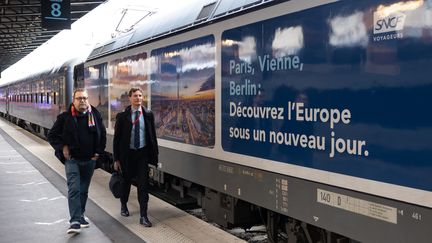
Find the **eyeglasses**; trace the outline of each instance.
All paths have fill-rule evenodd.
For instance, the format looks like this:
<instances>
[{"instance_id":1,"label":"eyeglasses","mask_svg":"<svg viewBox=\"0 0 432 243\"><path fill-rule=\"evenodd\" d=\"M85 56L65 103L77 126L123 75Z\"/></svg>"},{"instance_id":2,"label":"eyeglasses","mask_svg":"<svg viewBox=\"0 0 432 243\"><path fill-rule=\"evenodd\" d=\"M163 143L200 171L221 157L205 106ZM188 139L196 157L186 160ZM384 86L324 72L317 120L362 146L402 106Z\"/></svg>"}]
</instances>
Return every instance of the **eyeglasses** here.
<instances>
[{"instance_id":1,"label":"eyeglasses","mask_svg":"<svg viewBox=\"0 0 432 243\"><path fill-rule=\"evenodd\" d=\"M83 101L85 101L89 98L87 97L75 97L76 100Z\"/></svg>"}]
</instances>

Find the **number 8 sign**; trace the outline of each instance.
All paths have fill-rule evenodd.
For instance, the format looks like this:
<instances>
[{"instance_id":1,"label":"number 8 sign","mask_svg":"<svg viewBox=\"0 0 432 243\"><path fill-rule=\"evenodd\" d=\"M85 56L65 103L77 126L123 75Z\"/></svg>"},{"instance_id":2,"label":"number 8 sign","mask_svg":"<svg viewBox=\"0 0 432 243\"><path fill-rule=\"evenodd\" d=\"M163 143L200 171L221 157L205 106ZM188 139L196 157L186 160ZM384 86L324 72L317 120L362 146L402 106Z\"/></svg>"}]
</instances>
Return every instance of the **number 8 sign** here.
<instances>
[{"instance_id":1,"label":"number 8 sign","mask_svg":"<svg viewBox=\"0 0 432 243\"><path fill-rule=\"evenodd\" d=\"M70 29L71 24L70 15L70 0L42 0L42 7L41 5L42 13L42 27L48 29Z\"/></svg>"}]
</instances>

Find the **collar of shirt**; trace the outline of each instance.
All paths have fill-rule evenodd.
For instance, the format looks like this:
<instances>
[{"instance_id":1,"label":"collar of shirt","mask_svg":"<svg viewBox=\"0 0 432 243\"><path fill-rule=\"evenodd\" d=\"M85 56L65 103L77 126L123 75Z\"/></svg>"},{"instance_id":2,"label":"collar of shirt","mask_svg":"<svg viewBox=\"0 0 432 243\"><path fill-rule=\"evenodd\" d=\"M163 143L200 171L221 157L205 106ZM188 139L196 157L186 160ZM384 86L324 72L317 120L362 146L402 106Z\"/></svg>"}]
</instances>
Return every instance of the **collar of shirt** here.
<instances>
[{"instance_id":1,"label":"collar of shirt","mask_svg":"<svg viewBox=\"0 0 432 243\"><path fill-rule=\"evenodd\" d=\"M137 109L133 109L131 106L131 110L133 114L134 113L137 111L141 111L142 110L141 106Z\"/></svg>"}]
</instances>

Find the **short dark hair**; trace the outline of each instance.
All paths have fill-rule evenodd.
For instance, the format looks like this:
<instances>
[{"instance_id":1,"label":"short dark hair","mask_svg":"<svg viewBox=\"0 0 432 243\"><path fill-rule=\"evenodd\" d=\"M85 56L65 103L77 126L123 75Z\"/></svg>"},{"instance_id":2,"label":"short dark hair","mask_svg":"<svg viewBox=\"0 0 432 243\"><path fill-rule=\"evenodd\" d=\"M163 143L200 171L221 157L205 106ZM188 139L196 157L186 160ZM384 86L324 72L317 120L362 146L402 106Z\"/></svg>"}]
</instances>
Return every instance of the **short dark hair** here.
<instances>
[{"instance_id":1,"label":"short dark hair","mask_svg":"<svg viewBox=\"0 0 432 243\"><path fill-rule=\"evenodd\" d=\"M74 90L73 93L73 98L75 98L75 94L78 92L84 92L88 93L86 89L84 88L78 88Z\"/></svg>"},{"instance_id":2,"label":"short dark hair","mask_svg":"<svg viewBox=\"0 0 432 243\"><path fill-rule=\"evenodd\" d=\"M140 91L143 95L143 90L142 89L138 87L134 87L135 88L131 88L129 91L128 96L131 97L133 93L137 92L135 91Z\"/></svg>"}]
</instances>

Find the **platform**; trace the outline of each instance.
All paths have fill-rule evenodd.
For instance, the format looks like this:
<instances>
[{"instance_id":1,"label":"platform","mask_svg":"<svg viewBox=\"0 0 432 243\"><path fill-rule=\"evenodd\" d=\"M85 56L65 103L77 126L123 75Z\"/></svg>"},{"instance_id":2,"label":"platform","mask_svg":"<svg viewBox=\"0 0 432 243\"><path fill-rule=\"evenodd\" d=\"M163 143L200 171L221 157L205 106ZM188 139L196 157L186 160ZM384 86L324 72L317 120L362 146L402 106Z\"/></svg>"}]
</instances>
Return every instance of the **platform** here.
<instances>
[{"instance_id":1,"label":"platform","mask_svg":"<svg viewBox=\"0 0 432 243\"><path fill-rule=\"evenodd\" d=\"M0 220L4 223L0 224L1 242L91 242L95 243L104 242L225 242L245 242L240 239L171 205L150 195L149 208L149 218L154 227L146 228L139 224L139 210L135 187L133 187L128 205L131 216L123 218L120 214L120 202L114 198L108 188L109 173L99 169L95 170L90 188L86 214L91 225L89 229L82 229L80 234L74 235L66 234L69 217L67 203L67 190L65 178L64 167L55 157L52 149L47 142L17 126L11 125L4 120L0 120L0 205Z\"/></svg>"}]
</instances>

